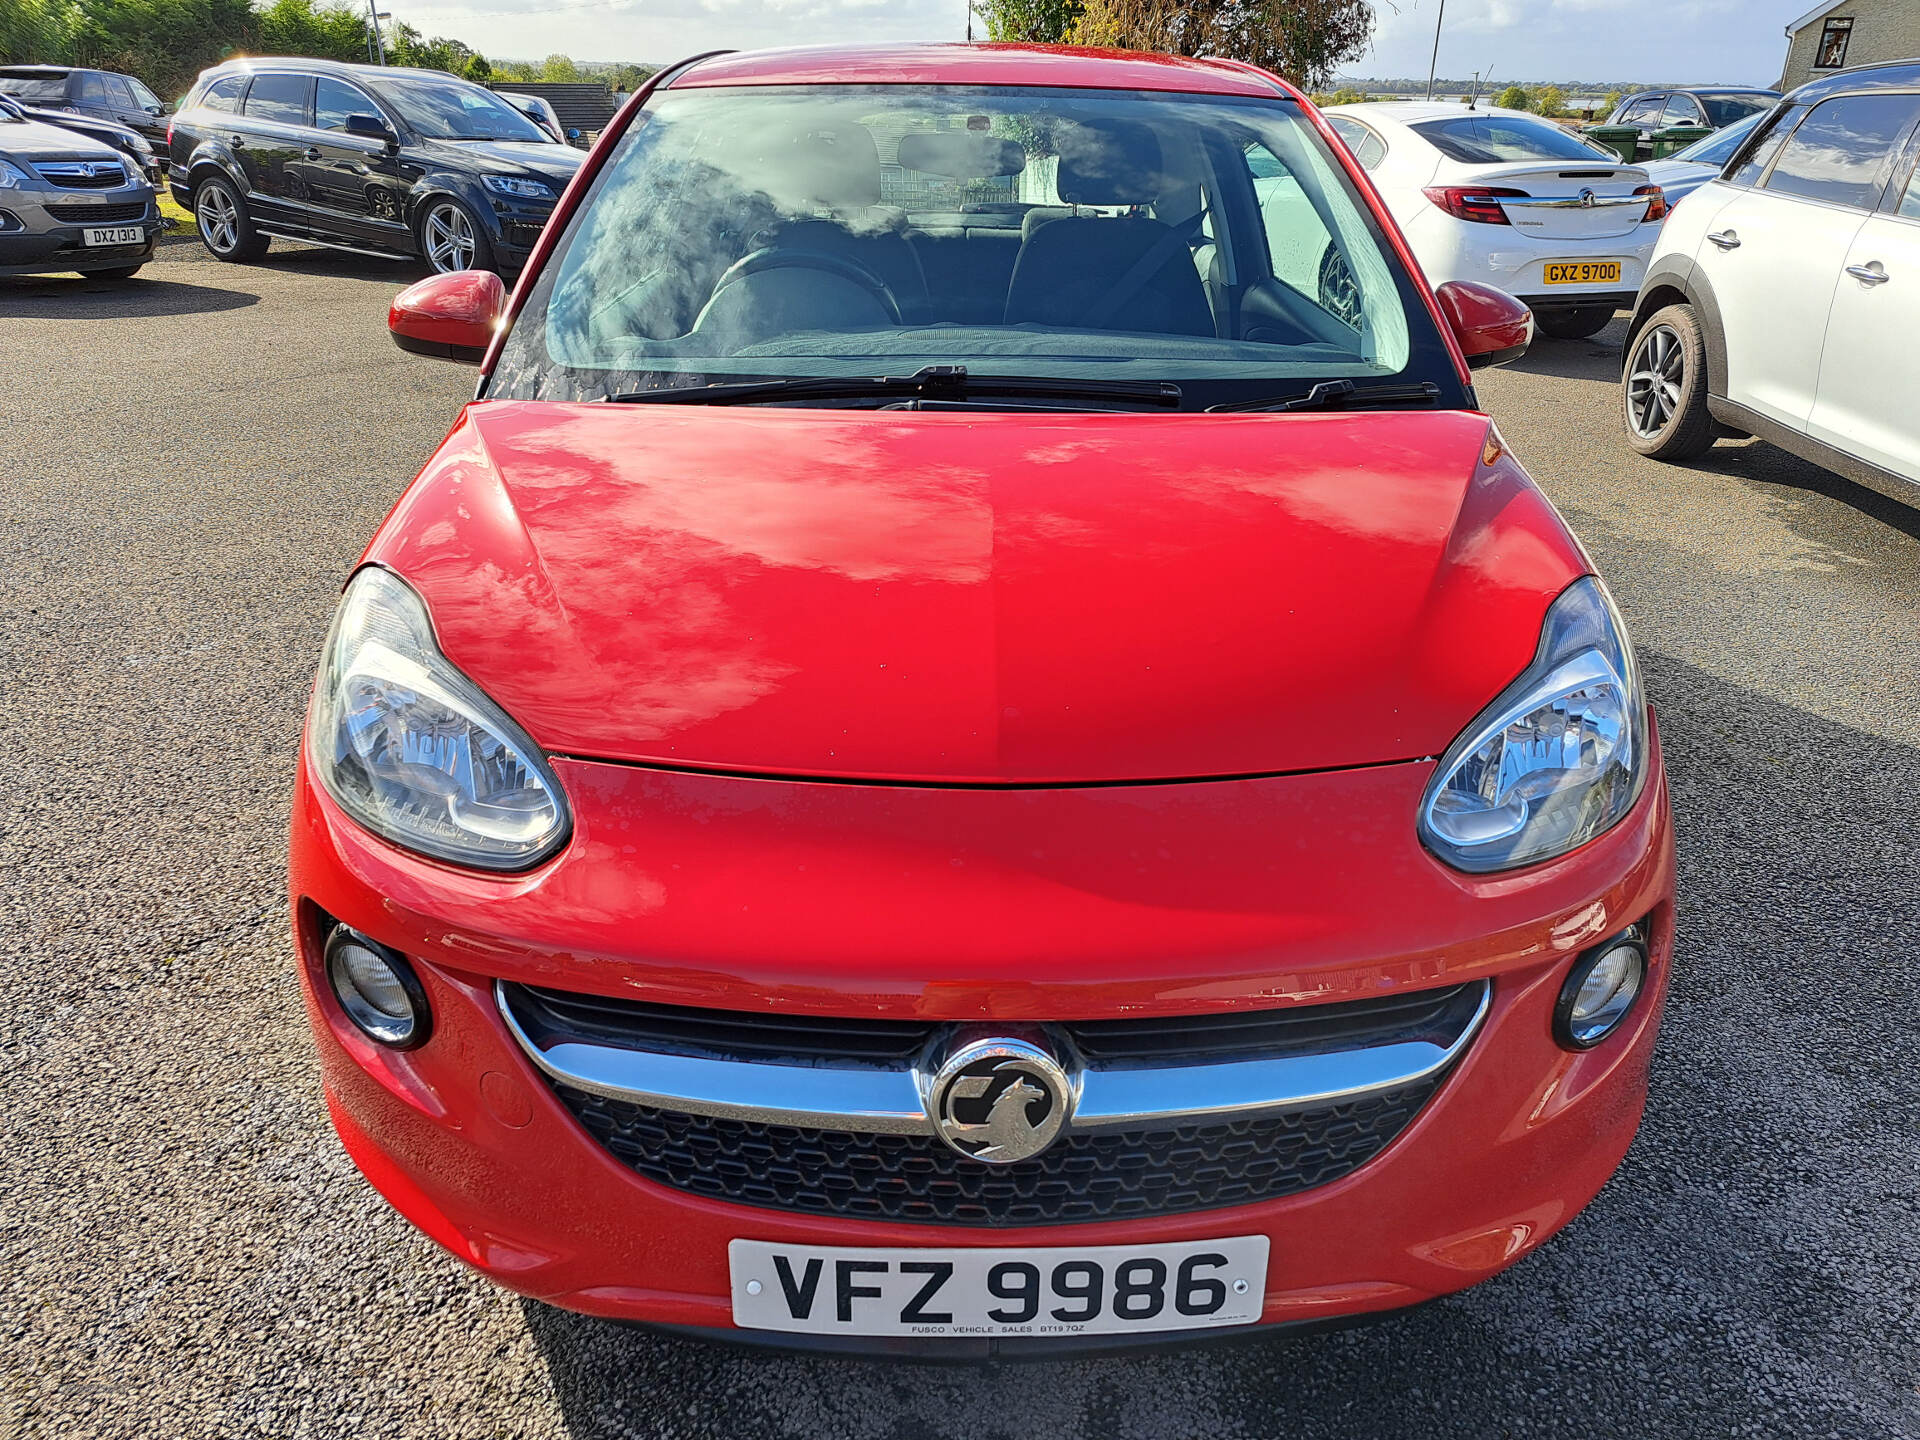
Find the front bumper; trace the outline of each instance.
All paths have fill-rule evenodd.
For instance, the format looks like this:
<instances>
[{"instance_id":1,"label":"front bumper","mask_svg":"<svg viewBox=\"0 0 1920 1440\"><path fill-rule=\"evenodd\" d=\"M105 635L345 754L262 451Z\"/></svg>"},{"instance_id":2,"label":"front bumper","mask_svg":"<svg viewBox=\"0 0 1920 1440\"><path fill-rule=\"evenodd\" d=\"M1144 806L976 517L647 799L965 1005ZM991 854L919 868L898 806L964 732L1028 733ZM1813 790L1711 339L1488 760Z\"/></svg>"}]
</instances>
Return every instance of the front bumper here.
<instances>
[{"instance_id":1,"label":"front bumper","mask_svg":"<svg viewBox=\"0 0 1920 1440\"><path fill-rule=\"evenodd\" d=\"M125 216L124 209L142 198L124 191L105 192L95 197L68 191L49 192L17 189L0 193L0 275L26 275L112 269L143 263L152 257L155 239L164 227L149 194L137 216ZM85 243L85 231L96 226L137 227L143 235L137 244L93 248ZM104 220L56 218L46 206L59 206L64 217L94 205L117 216Z\"/></svg>"},{"instance_id":2,"label":"front bumper","mask_svg":"<svg viewBox=\"0 0 1920 1440\"><path fill-rule=\"evenodd\" d=\"M555 764L575 811L575 835L559 859L524 877L488 877L454 871L385 847L347 822L301 768L294 808L291 875L303 980L331 1112L347 1151L389 1202L453 1254L515 1291L593 1315L729 1331L728 1241L740 1237L807 1245L1111 1245L1263 1233L1272 1238L1264 1323L1317 1323L1404 1307L1469 1286L1516 1262L1579 1212L1621 1161L1637 1126L1672 953L1673 845L1657 746L1652 776L1632 815L1573 856L1509 876L1469 877L1442 868L1418 846L1411 821L1430 763L1264 780L1060 790L973 791L776 782L563 760ZM1341 1180L1261 1203L1128 1220L993 1229L819 1216L716 1200L638 1176L588 1135L511 1036L494 998L495 981L735 1010L1004 1022L1209 1013L1362 997L1490 978L1493 998L1478 1034L1431 1101L1383 1152ZM434 1009L433 1039L405 1054L372 1046L341 1015L319 971L320 929L328 915L412 957ZM1551 1010L1572 957L1608 934L1644 918L1651 928L1651 983L1620 1032L1592 1051L1570 1054L1551 1039Z\"/></svg>"}]
</instances>

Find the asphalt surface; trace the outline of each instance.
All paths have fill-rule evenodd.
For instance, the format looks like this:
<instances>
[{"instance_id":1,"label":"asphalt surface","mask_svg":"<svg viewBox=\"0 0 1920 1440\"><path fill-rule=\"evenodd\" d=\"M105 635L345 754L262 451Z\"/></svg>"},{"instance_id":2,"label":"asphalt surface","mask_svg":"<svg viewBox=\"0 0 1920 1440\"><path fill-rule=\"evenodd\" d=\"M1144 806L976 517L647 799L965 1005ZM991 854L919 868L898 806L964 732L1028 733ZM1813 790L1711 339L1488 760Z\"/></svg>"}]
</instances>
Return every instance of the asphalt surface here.
<instances>
[{"instance_id":1,"label":"asphalt surface","mask_svg":"<svg viewBox=\"0 0 1920 1440\"><path fill-rule=\"evenodd\" d=\"M1692 470L1641 462L1617 438L1618 325L1596 342L1551 342L1481 387L1505 434L1599 559L1633 625L1662 724L1680 831L1681 952L1644 1130L1616 1179L1564 1234L1491 1284L1364 1330L1143 1358L954 1369L744 1355L529 1306L475 1278L392 1215L342 1156L326 1121L289 959L282 875L291 759L313 664L341 576L468 394L473 372L399 354L383 335L384 308L408 267L280 245L262 267L220 266L191 243L169 245L138 282L0 281L0 1413L4 1436L563 1436L1097 1437L1920 1436L1920 704L1920 512L1905 511L1759 444L1723 444Z\"/></svg>"}]
</instances>

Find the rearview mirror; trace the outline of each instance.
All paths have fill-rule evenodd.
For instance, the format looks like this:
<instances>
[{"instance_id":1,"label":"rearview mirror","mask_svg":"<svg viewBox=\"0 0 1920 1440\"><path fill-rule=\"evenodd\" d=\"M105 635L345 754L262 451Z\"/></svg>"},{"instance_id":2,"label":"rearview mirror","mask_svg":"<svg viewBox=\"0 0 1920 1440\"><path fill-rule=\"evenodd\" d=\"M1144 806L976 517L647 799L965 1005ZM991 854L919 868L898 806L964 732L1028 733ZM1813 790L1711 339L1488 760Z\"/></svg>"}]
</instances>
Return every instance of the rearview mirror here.
<instances>
[{"instance_id":1,"label":"rearview mirror","mask_svg":"<svg viewBox=\"0 0 1920 1440\"><path fill-rule=\"evenodd\" d=\"M1434 295L1470 367L1476 369L1508 363L1523 356L1529 349L1534 329L1533 314L1527 305L1498 288L1471 281L1449 281L1439 286Z\"/></svg>"},{"instance_id":2,"label":"rearview mirror","mask_svg":"<svg viewBox=\"0 0 1920 1440\"><path fill-rule=\"evenodd\" d=\"M403 290L391 303L388 323L392 341L406 352L478 365L505 318L507 297L501 278L491 271L467 270L431 276Z\"/></svg>"}]
</instances>

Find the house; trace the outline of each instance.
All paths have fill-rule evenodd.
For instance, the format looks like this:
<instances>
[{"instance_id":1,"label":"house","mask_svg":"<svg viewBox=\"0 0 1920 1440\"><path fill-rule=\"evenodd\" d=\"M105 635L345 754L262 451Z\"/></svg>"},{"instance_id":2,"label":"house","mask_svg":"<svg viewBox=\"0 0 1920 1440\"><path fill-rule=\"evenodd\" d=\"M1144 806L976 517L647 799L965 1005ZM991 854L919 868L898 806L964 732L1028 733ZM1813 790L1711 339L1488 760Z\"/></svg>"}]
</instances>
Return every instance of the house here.
<instances>
[{"instance_id":1,"label":"house","mask_svg":"<svg viewBox=\"0 0 1920 1440\"><path fill-rule=\"evenodd\" d=\"M494 81L488 87L497 92L535 95L546 99L552 106L564 130L578 130L583 140L588 141L606 127L617 111L611 90L603 80L578 83L515 82Z\"/></svg>"},{"instance_id":2,"label":"house","mask_svg":"<svg viewBox=\"0 0 1920 1440\"><path fill-rule=\"evenodd\" d=\"M1859 65L1920 57L1920 0L1845 0L1839 4L1822 4L1785 26L1789 45L1783 74L1776 88L1784 92L1834 71Z\"/></svg>"}]
</instances>

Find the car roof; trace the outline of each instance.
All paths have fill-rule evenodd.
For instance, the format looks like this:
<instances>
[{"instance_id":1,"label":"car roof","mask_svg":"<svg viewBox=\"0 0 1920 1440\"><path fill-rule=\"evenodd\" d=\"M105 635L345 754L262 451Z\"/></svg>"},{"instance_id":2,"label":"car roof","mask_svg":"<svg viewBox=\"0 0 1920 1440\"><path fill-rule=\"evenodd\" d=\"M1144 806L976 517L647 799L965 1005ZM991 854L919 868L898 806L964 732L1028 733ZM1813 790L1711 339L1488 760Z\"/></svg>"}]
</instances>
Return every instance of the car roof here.
<instances>
[{"instance_id":1,"label":"car roof","mask_svg":"<svg viewBox=\"0 0 1920 1440\"><path fill-rule=\"evenodd\" d=\"M858 84L1049 86L1301 98L1297 90L1259 68L1235 61L1056 46L946 43L811 47L724 53L694 62L665 82L671 88L749 85Z\"/></svg>"},{"instance_id":2,"label":"car roof","mask_svg":"<svg viewBox=\"0 0 1920 1440\"><path fill-rule=\"evenodd\" d=\"M73 73L81 67L41 64L0 64L0 75L25 76L36 75L61 76Z\"/></svg>"},{"instance_id":3,"label":"car roof","mask_svg":"<svg viewBox=\"0 0 1920 1440\"><path fill-rule=\"evenodd\" d=\"M1324 108L1322 112L1330 116L1351 115L1357 119L1395 121L1409 126L1433 119L1495 116L1536 120L1549 125L1553 122L1530 112L1489 105L1477 105L1471 109L1457 101L1372 101Z\"/></svg>"},{"instance_id":4,"label":"car roof","mask_svg":"<svg viewBox=\"0 0 1920 1440\"><path fill-rule=\"evenodd\" d=\"M469 84L473 83L439 70L391 66L379 66L335 61L310 57L284 56L252 56L223 62L202 72L202 78L262 70L303 72L371 80L387 77L420 78Z\"/></svg>"},{"instance_id":5,"label":"car roof","mask_svg":"<svg viewBox=\"0 0 1920 1440\"><path fill-rule=\"evenodd\" d=\"M1900 90L1920 88L1920 59L1906 59L1856 67L1814 80L1791 92L1790 98L1798 102L1812 102L1831 95L1879 89Z\"/></svg>"},{"instance_id":6,"label":"car roof","mask_svg":"<svg viewBox=\"0 0 1920 1440\"><path fill-rule=\"evenodd\" d=\"M1647 87L1622 96L1622 104L1647 95L1685 94L1694 95L1719 95L1742 94L1771 95L1776 96L1780 93L1765 87L1755 87L1720 85L1672 85Z\"/></svg>"}]
</instances>

